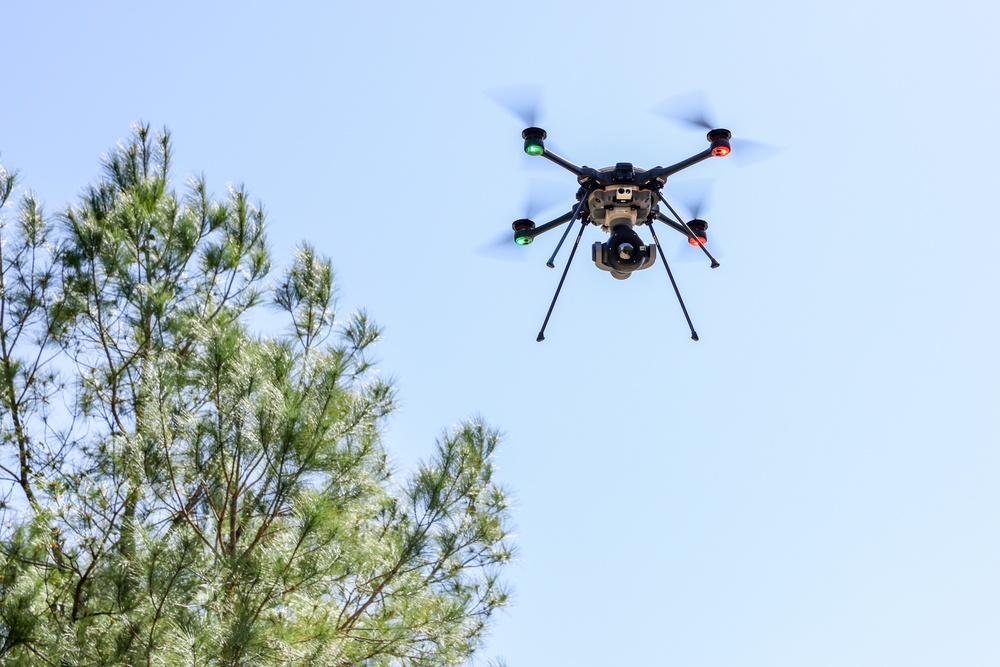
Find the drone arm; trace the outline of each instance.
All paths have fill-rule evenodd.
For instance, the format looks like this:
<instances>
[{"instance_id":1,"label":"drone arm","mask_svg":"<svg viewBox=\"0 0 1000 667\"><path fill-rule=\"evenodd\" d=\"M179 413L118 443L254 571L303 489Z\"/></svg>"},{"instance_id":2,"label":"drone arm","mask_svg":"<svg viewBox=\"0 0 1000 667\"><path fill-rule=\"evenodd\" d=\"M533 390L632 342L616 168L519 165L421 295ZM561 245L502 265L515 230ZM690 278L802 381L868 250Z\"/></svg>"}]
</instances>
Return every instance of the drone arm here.
<instances>
[{"instance_id":1,"label":"drone arm","mask_svg":"<svg viewBox=\"0 0 1000 667\"><path fill-rule=\"evenodd\" d=\"M684 225L656 210L655 215L656 219L664 223L676 231L690 238L693 236L693 232Z\"/></svg>"},{"instance_id":2,"label":"drone arm","mask_svg":"<svg viewBox=\"0 0 1000 667\"><path fill-rule=\"evenodd\" d=\"M545 148L541 155L554 163L576 175L578 178L583 177L596 177L596 171L590 168L578 166L546 148Z\"/></svg>"},{"instance_id":3,"label":"drone arm","mask_svg":"<svg viewBox=\"0 0 1000 667\"><path fill-rule=\"evenodd\" d=\"M713 148L710 148L687 159L668 167L656 167L647 171L644 175L643 182L644 184L654 179L664 180L668 177L677 173L691 166L714 156Z\"/></svg>"}]
</instances>

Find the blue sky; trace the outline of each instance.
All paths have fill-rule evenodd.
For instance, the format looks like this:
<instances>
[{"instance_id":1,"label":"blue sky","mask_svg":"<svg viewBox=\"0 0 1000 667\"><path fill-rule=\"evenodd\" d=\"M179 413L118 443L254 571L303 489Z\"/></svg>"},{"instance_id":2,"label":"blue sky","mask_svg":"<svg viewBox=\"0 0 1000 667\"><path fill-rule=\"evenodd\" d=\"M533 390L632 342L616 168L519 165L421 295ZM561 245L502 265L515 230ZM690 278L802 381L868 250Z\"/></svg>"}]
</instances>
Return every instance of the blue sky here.
<instances>
[{"instance_id":1,"label":"blue sky","mask_svg":"<svg viewBox=\"0 0 1000 667\"><path fill-rule=\"evenodd\" d=\"M6 64L0 77L0 153L54 213L98 174L100 157L140 119L173 132L176 177L202 172L219 197L229 182L245 183L269 212L272 245L280 261L304 238L334 260L345 311L364 306L386 329L382 371L398 380L403 406L386 438L402 472L427 453L440 430L477 413L508 433L499 458L500 476L517 500L518 565L510 572L517 602L499 621L487 652L517 666L638 664L771 666L994 665L1000 652L1000 539L1000 406L997 297L1000 231L995 194L998 113L996 7L964 0L927 8L901 2L612 3L515 1L485 5L474 3L7 3L0 30ZM628 160L645 167L673 163L705 148L704 137L648 113L663 98L703 90L723 127L785 150L768 162L741 169L730 160L710 160L683 175L711 179L710 234L723 266L677 262L673 268L702 341L692 342L661 267L619 282L595 268L586 249L601 233L588 229L542 343L534 342L568 252L546 269L557 234L541 236L522 262L494 261L474 252L521 216L521 201L532 179L554 180L572 202L574 179L556 169L525 170L519 123L485 95L493 87L527 81L544 88L543 127L568 160L597 168ZM662 229L660 240L675 250L679 238Z\"/></svg>"}]
</instances>

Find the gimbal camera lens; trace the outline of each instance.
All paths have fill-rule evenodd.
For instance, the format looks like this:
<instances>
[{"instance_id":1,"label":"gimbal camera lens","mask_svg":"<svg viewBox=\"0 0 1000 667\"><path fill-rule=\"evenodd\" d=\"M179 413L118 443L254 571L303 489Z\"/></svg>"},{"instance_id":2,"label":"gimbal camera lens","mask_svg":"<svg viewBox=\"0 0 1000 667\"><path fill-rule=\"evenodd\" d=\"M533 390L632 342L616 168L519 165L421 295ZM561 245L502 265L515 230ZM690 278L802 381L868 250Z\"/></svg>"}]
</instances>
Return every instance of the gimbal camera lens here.
<instances>
[{"instance_id":1,"label":"gimbal camera lens","mask_svg":"<svg viewBox=\"0 0 1000 667\"><path fill-rule=\"evenodd\" d=\"M655 255L652 247L645 244L635 231L627 225L622 224L614 227L608 242L595 244L593 252L593 259L599 268L611 272L613 276L619 279L627 278L631 272L648 267Z\"/></svg>"}]
</instances>

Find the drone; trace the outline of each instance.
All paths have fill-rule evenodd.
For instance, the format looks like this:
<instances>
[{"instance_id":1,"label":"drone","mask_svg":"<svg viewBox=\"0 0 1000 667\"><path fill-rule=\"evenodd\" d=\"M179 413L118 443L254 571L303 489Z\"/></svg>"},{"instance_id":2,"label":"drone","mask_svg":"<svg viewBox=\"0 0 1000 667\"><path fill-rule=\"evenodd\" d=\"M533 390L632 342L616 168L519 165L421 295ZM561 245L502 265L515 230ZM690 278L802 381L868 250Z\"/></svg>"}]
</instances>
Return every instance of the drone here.
<instances>
[{"instance_id":1,"label":"drone","mask_svg":"<svg viewBox=\"0 0 1000 667\"><path fill-rule=\"evenodd\" d=\"M580 220L579 231L536 341L545 340L544 333L585 229L592 224L611 236L605 241L596 241L592 247L592 259L597 267L619 280L627 280L635 271L647 269L655 263L658 254L666 271L694 341L699 339L661 246L653 222L660 222L688 238L688 243L701 249L715 269L720 264L706 247L708 222L696 218L685 223L661 192L669 177L709 158L728 156L731 151L731 131L722 128L710 129L707 135L709 148L671 166L643 169L626 162L599 169L576 165L546 147L547 133L543 128L531 126L523 130L524 150L529 156L543 157L575 175L579 186L574 209L540 226L526 217L512 222L513 241L520 246L529 245L540 235L574 220ZM568 224L547 265L551 268L572 227ZM654 240L652 246L642 240L634 228L644 225L648 227ZM671 216L660 210L661 203Z\"/></svg>"}]
</instances>

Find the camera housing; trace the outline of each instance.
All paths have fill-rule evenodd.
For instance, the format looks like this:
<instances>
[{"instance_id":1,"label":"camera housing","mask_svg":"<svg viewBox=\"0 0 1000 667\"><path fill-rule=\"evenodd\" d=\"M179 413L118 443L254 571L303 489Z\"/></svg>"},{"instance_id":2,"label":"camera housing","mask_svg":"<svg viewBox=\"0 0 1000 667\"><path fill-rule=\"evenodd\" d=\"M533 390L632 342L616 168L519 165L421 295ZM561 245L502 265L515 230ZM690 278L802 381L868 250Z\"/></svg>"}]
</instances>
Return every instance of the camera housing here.
<instances>
[{"instance_id":1,"label":"camera housing","mask_svg":"<svg viewBox=\"0 0 1000 667\"><path fill-rule=\"evenodd\" d=\"M635 271L647 268L655 262L656 254L656 247L646 244L632 228L624 224L620 224L613 228L611 236L607 242L595 242L592 247L592 258L598 268L610 272L613 277L619 280L627 279Z\"/></svg>"}]
</instances>

